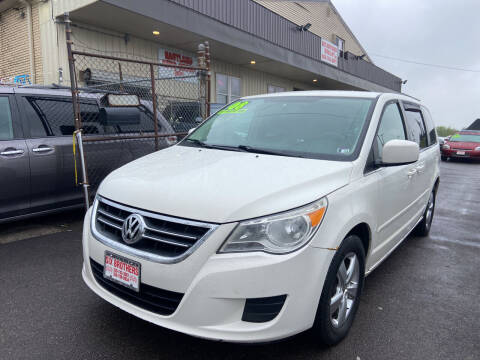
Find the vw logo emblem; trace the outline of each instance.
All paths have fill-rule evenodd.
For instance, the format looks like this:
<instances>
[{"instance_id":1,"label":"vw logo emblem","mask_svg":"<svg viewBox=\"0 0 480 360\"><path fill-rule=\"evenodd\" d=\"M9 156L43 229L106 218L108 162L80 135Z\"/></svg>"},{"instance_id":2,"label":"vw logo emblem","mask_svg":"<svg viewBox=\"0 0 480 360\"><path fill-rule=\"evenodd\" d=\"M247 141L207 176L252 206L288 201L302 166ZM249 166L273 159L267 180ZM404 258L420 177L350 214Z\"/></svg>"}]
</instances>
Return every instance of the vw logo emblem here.
<instances>
[{"instance_id":1,"label":"vw logo emblem","mask_svg":"<svg viewBox=\"0 0 480 360\"><path fill-rule=\"evenodd\" d=\"M122 237L125 243L130 244L128 245L134 244L141 240L144 234L145 228L145 224L144 220L142 216L138 214L132 214L127 217L124 221L122 228Z\"/></svg>"}]
</instances>

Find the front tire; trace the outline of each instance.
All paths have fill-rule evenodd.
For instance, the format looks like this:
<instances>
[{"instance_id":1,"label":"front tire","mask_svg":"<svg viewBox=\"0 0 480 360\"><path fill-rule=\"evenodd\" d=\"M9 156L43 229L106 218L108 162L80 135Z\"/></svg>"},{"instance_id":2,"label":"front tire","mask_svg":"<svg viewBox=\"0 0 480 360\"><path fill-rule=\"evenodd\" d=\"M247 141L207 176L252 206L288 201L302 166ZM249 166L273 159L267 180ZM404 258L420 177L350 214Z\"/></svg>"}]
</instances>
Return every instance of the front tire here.
<instances>
[{"instance_id":1,"label":"front tire","mask_svg":"<svg viewBox=\"0 0 480 360\"><path fill-rule=\"evenodd\" d=\"M448 159L448 157L447 156L443 156L442 154L441 159L443 161L447 161Z\"/></svg>"},{"instance_id":2,"label":"front tire","mask_svg":"<svg viewBox=\"0 0 480 360\"><path fill-rule=\"evenodd\" d=\"M365 268L365 251L361 240L357 235L352 235L345 238L332 260L325 280L312 331L313 336L319 340L322 344L330 346L338 343L345 338L350 329L359 305L359 301L364 282Z\"/></svg>"}]
</instances>

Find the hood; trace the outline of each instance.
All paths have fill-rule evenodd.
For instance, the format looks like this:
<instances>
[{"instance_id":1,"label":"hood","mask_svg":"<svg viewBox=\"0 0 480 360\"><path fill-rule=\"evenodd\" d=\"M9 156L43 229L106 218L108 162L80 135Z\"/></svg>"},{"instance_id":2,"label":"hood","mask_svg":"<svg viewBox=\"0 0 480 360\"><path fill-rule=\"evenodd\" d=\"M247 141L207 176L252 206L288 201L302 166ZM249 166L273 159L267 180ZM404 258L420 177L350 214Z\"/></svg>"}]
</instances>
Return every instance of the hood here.
<instances>
[{"instance_id":1,"label":"hood","mask_svg":"<svg viewBox=\"0 0 480 360\"><path fill-rule=\"evenodd\" d=\"M225 223L248 219L284 211L310 203L347 184L352 170L353 163L257 154L251 153L181 146L174 146L140 158L116 170L106 177L99 188L98 194L111 200L135 207L167 215L206 222Z\"/></svg>"},{"instance_id":2,"label":"hood","mask_svg":"<svg viewBox=\"0 0 480 360\"><path fill-rule=\"evenodd\" d=\"M478 142L455 142L449 141L445 143L451 147L449 148L453 149L472 150L476 148L476 147L480 147L480 143Z\"/></svg>"}]
</instances>

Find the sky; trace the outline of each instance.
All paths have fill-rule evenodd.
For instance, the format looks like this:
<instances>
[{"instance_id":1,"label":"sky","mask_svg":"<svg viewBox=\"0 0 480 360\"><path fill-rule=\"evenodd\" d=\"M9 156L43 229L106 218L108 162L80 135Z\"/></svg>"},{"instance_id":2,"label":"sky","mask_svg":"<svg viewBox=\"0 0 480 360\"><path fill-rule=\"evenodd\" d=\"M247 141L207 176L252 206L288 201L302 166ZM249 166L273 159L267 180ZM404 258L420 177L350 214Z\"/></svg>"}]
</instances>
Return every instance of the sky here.
<instances>
[{"instance_id":1,"label":"sky","mask_svg":"<svg viewBox=\"0 0 480 360\"><path fill-rule=\"evenodd\" d=\"M419 99L428 107L436 124L460 129L469 125L480 116L480 0L331 0L336 8L376 65L408 81L402 88L403 92ZM391 57L411 61L472 70L476 72L459 71L407 63L381 57L376 55Z\"/></svg>"}]
</instances>

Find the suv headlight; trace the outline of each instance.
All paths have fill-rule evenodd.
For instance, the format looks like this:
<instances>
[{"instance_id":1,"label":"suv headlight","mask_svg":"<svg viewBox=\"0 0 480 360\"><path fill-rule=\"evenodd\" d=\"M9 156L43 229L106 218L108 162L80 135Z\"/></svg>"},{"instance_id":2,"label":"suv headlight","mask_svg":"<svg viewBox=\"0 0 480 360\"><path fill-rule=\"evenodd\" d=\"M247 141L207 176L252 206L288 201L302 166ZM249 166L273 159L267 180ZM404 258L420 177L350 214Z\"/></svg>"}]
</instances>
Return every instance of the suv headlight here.
<instances>
[{"instance_id":1,"label":"suv headlight","mask_svg":"<svg viewBox=\"0 0 480 360\"><path fill-rule=\"evenodd\" d=\"M474 149L476 151L480 151L480 146L479 146Z\"/></svg>"},{"instance_id":2,"label":"suv headlight","mask_svg":"<svg viewBox=\"0 0 480 360\"><path fill-rule=\"evenodd\" d=\"M278 214L241 222L237 226L219 250L220 253L261 251L274 254L284 254L297 250L309 242L316 232L322 221L326 211L328 203L326 197L315 202L297 209Z\"/></svg>"},{"instance_id":3,"label":"suv headlight","mask_svg":"<svg viewBox=\"0 0 480 360\"><path fill-rule=\"evenodd\" d=\"M449 150L450 148L451 147L447 144L444 144L442 148L446 150Z\"/></svg>"}]
</instances>

